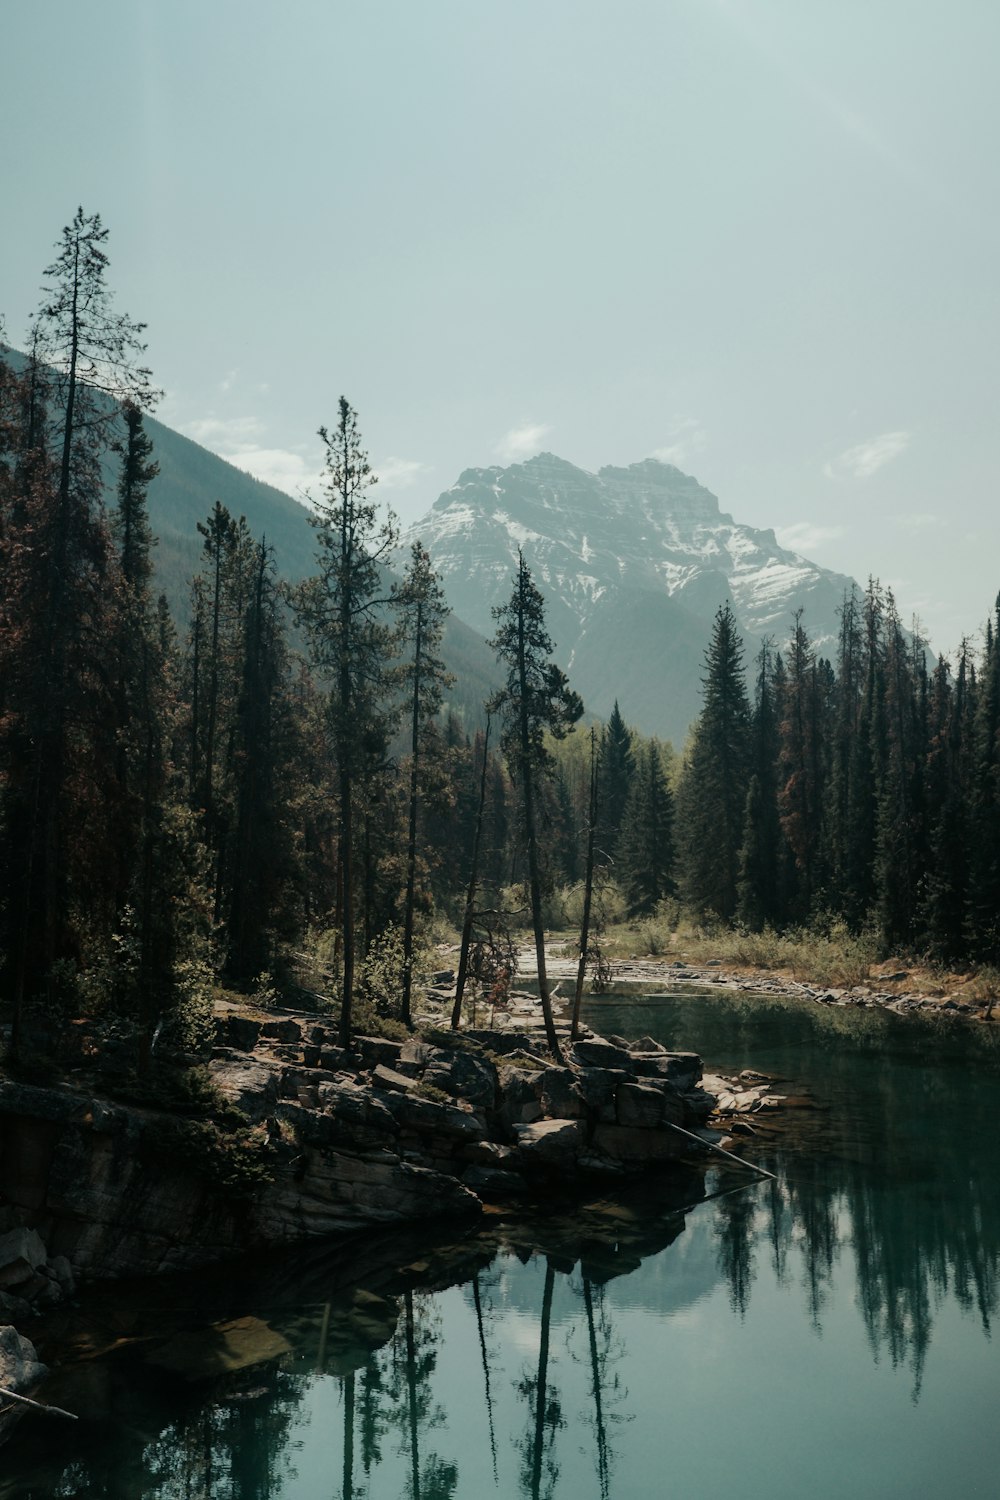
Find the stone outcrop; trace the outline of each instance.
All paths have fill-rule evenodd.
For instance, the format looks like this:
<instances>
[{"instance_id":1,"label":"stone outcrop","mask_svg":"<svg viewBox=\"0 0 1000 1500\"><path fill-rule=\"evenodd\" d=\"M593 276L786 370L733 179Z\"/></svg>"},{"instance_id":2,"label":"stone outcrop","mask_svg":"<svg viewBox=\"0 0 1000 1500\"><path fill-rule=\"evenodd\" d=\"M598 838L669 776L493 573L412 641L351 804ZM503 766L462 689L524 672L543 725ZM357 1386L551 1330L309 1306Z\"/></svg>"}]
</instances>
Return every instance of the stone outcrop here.
<instances>
[{"instance_id":1,"label":"stone outcrop","mask_svg":"<svg viewBox=\"0 0 1000 1500\"><path fill-rule=\"evenodd\" d=\"M29 1395L48 1372L46 1366L39 1362L33 1345L11 1325L0 1325L0 1388L21 1395ZM0 1445L6 1440L15 1424L24 1413L25 1408L19 1404L6 1402L0 1396Z\"/></svg>"},{"instance_id":2,"label":"stone outcrop","mask_svg":"<svg viewBox=\"0 0 1000 1500\"><path fill-rule=\"evenodd\" d=\"M200 1265L250 1250L403 1221L480 1213L484 1199L572 1190L590 1176L635 1173L686 1154L690 1145L673 1126L699 1127L715 1104L713 1096L698 1087L702 1066L695 1054L670 1052L646 1038L639 1047L588 1036L556 1068L536 1032L438 1034L401 1042L359 1036L350 1055L340 1048L331 1025L302 1015L266 1019L234 1013L221 1017L210 1073L219 1096L248 1122L238 1149L252 1156L258 1180L233 1182L226 1136L175 1116L101 1099L68 1085L43 1088L0 1078L0 1191L9 1221L0 1220L0 1302L32 1289L39 1304L72 1286L72 1274L96 1277L154 1273Z\"/></svg>"}]
</instances>

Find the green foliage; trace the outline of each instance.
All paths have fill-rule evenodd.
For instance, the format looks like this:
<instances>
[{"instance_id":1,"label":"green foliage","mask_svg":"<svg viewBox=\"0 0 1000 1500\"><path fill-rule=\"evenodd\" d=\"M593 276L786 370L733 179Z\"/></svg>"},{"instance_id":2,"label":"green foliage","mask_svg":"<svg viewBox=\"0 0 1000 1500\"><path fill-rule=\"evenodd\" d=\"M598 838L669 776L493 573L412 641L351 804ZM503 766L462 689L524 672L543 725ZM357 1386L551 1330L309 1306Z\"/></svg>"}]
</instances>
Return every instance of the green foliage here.
<instances>
[{"instance_id":1,"label":"green foliage","mask_svg":"<svg viewBox=\"0 0 1000 1500\"><path fill-rule=\"evenodd\" d=\"M183 1120L168 1115L156 1120L155 1127L144 1132L139 1145L139 1154L152 1162L161 1162L193 1173L226 1197L238 1200L252 1196L268 1185L273 1177L274 1162L264 1133L244 1127L226 1131L211 1121Z\"/></svg>"}]
</instances>

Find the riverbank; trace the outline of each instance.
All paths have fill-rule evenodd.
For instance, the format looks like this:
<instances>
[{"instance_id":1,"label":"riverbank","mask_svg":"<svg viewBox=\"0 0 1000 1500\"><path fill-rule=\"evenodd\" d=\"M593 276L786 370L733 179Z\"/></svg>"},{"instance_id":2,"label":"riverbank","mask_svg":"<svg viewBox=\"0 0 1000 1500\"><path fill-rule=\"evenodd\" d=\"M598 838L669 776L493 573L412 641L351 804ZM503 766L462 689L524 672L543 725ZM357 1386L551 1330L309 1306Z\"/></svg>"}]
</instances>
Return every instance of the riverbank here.
<instances>
[{"instance_id":1,"label":"riverbank","mask_svg":"<svg viewBox=\"0 0 1000 1500\"><path fill-rule=\"evenodd\" d=\"M885 963L870 972L868 979L847 985L830 983L814 978L799 978L787 970L732 963L718 957L702 956L698 962L665 953L607 959L608 982L666 987L678 985L756 992L799 998L815 1003L844 1007L887 1009L903 1015L915 1012L936 1013L978 1020L1000 1020L1000 1008L990 996L990 983L979 975L941 975L924 968L900 968ZM560 983L562 999L572 991L578 967L572 935L552 934L546 950L546 963L550 981ZM518 976L527 979L538 979L533 946L523 945L518 954Z\"/></svg>"}]
</instances>

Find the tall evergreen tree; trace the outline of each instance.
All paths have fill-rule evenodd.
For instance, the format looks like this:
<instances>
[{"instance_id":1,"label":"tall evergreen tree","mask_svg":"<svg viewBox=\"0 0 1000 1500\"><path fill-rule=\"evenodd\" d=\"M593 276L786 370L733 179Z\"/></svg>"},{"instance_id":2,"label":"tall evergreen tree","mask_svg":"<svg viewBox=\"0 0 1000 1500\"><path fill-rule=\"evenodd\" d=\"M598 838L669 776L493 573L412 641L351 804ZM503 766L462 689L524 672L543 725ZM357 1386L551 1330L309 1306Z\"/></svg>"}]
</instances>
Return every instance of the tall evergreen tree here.
<instances>
[{"instance_id":1,"label":"tall evergreen tree","mask_svg":"<svg viewBox=\"0 0 1000 1500\"><path fill-rule=\"evenodd\" d=\"M404 674L409 687L410 731L410 759L408 779L408 826L403 935L404 970L401 1016L405 1024L410 1025L417 871L418 814L420 809L422 761L427 748L428 734L440 709L450 677L439 654L444 623L449 611L439 579L432 568L429 555L419 542L413 542L408 569L395 597L405 658Z\"/></svg>"},{"instance_id":2,"label":"tall evergreen tree","mask_svg":"<svg viewBox=\"0 0 1000 1500\"><path fill-rule=\"evenodd\" d=\"M17 491L3 524L3 620L0 624L0 676L4 681L3 810L8 961L1 980L13 1003L15 1052L26 995L55 996L55 961L79 962L89 934L98 937L113 920L116 859L113 809L108 805L115 780L115 664L108 660L108 643L120 639L115 618L121 603L119 576L101 509L102 485L100 465L122 399L147 408L155 398L148 371L139 364L141 326L113 312L107 282L106 229L80 209L57 246L57 258L47 270L43 304L34 325L29 373L21 386L24 420L14 470Z\"/></svg>"},{"instance_id":3,"label":"tall evergreen tree","mask_svg":"<svg viewBox=\"0 0 1000 1500\"><path fill-rule=\"evenodd\" d=\"M674 893L673 799L663 767L661 749L656 740L649 740L639 753L638 763L623 818L619 839L618 877L632 916L652 913L659 901Z\"/></svg>"},{"instance_id":4,"label":"tall evergreen tree","mask_svg":"<svg viewBox=\"0 0 1000 1500\"><path fill-rule=\"evenodd\" d=\"M362 445L354 408L341 396L336 430L319 429L326 455L323 497L310 519L317 534L318 576L305 582L296 593L296 612L308 635L314 665L330 682L330 730L337 768L339 799L338 858L341 888L342 997L340 1031L343 1045L350 1045L355 968L355 925L354 852L356 795L374 744L383 739L392 714L387 706L389 665L394 649L394 635L383 614L388 599L379 567L397 540L392 517L380 521L370 493L376 481Z\"/></svg>"},{"instance_id":5,"label":"tall evergreen tree","mask_svg":"<svg viewBox=\"0 0 1000 1500\"><path fill-rule=\"evenodd\" d=\"M730 919L737 909L739 861L750 769L750 715L743 669L742 644L729 603L719 608L705 659L704 703L679 788L678 826L683 894L695 909Z\"/></svg>"},{"instance_id":6,"label":"tall evergreen tree","mask_svg":"<svg viewBox=\"0 0 1000 1500\"><path fill-rule=\"evenodd\" d=\"M758 656L755 698L751 728L751 776L744 813L744 826L739 861L737 917L753 932L777 922L780 916L779 875L782 847L782 839L777 806L777 765L779 749L778 719L774 691L775 660L769 643L765 642Z\"/></svg>"},{"instance_id":7,"label":"tall evergreen tree","mask_svg":"<svg viewBox=\"0 0 1000 1500\"><path fill-rule=\"evenodd\" d=\"M635 759L633 749L634 734L625 723L616 700L602 736L600 755L601 774L598 798L602 810L598 841L607 856L614 858L627 802L635 771Z\"/></svg>"},{"instance_id":8,"label":"tall evergreen tree","mask_svg":"<svg viewBox=\"0 0 1000 1500\"><path fill-rule=\"evenodd\" d=\"M491 644L506 672L506 682L497 702L505 722L502 743L520 793L528 866L528 879L540 995L547 1039L554 1058L562 1059L554 1024L546 971L542 903L542 874L536 811L542 779L550 776L553 762L544 740L546 732L561 739L580 718L584 707L578 695L570 689L564 672L549 659L553 648L545 627L544 603L532 579L521 552L510 602L493 610L498 630Z\"/></svg>"}]
</instances>

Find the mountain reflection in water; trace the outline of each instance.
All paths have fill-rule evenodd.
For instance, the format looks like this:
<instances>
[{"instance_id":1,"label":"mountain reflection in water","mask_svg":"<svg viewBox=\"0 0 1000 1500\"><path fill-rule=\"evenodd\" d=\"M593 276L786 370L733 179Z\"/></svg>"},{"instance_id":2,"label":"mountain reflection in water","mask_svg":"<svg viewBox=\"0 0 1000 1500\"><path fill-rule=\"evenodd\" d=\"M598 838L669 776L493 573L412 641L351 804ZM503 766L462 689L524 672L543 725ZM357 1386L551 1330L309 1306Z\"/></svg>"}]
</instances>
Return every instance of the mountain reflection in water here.
<instances>
[{"instance_id":1,"label":"mountain reflection in water","mask_svg":"<svg viewBox=\"0 0 1000 1500\"><path fill-rule=\"evenodd\" d=\"M1000 1052L991 1029L727 994L594 1001L589 1019L604 1032L649 1033L679 1047L694 1047L722 1072L750 1067L782 1077L788 1092L816 1102L760 1127L737 1148L778 1174L778 1182L751 1181L737 1168L686 1169L668 1189L495 1221L458 1241L394 1232L337 1250L319 1246L264 1264L94 1294L75 1316L51 1319L39 1341L67 1361L46 1395L85 1417L71 1432L27 1421L3 1454L0 1500L15 1496L275 1500L546 1496L608 1500L738 1486L743 1497L991 1494L1000 1455L992 1411L995 1374L988 1337L996 1307L1000 1222L990 1133L1000 1093Z\"/></svg>"}]
</instances>

